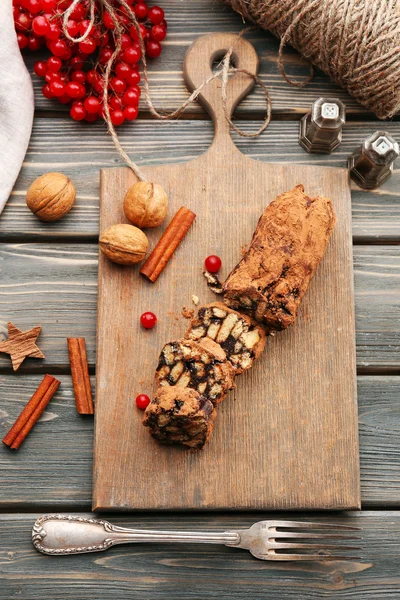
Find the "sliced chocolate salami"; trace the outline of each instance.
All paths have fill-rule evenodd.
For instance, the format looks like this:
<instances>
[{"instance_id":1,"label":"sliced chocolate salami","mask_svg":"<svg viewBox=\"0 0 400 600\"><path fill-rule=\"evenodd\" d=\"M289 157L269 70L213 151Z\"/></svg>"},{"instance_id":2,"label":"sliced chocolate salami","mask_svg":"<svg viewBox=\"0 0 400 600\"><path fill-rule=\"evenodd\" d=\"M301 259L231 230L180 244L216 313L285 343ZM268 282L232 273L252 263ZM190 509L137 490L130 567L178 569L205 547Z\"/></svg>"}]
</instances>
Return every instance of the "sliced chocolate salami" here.
<instances>
[{"instance_id":1,"label":"sliced chocolate salami","mask_svg":"<svg viewBox=\"0 0 400 600\"><path fill-rule=\"evenodd\" d=\"M216 405L223 400L227 392L233 388L234 371L231 364L227 359L224 351L221 346L210 339L205 338L197 342L190 340L179 340L165 344L161 352L156 373L156 383L161 386L169 385L192 388Z\"/></svg>"},{"instance_id":2,"label":"sliced chocolate salami","mask_svg":"<svg viewBox=\"0 0 400 600\"><path fill-rule=\"evenodd\" d=\"M158 388L154 399L147 407L144 415L143 424L149 428L152 436L159 441L168 444L180 444L195 449L201 449L208 441L212 433L216 411L211 401L206 398L193 389L176 386L166 385Z\"/></svg>"},{"instance_id":3,"label":"sliced chocolate salami","mask_svg":"<svg viewBox=\"0 0 400 600\"><path fill-rule=\"evenodd\" d=\"M195 341L199 341L204 338L213 340L222 347L234 369L236 375L252 367L254 361L262 352L265 346L266 338L265 330L249 316L229 308L222 303L218 302L199 307L197 317L192 320L185 337Z\"/></svg>"}]
</instances>

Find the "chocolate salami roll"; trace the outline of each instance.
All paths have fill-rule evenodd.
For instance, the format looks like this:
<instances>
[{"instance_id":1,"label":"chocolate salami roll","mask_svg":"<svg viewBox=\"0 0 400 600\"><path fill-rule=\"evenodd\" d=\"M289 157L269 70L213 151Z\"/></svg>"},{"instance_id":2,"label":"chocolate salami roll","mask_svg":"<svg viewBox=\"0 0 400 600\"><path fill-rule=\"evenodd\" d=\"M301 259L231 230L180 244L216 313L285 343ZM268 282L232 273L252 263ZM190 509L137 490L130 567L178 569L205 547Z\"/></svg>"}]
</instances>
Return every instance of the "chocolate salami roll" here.
<instances>
[{"instance_id":1,"label":"chocolate salami roll","mask_svg":"<svg viewBox=\"0 0 400 600\"><path fill-rule=\"evenodd\" d=\"M240 262L228 276L223 286L224 300L229 307L247 313L271 331L283 330L294 322L300 303L317 268L323 257L335 223L335 216L332 204L328 198L306 196L303 185L298 185L291 191L278 196L266 209L259 220L248 251Z\"/></svg>"}]
</instances>

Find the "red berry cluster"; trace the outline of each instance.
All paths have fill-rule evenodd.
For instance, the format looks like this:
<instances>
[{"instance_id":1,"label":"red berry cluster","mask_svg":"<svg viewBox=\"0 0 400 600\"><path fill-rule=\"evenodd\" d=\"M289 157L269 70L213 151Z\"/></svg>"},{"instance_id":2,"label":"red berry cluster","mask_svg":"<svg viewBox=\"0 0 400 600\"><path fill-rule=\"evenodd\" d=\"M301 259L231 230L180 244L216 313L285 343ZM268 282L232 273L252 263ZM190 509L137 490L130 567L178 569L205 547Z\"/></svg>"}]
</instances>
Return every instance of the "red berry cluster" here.
<instances>
[{"instance_id":1,"label":"red berry cluster","mask_svg":"<svg viewBox=\"0 0 400 600\"><path fill-rule=\"evenodd\" d=\"M58 100L61 104L71 104L70 115L75 120L93 122L105 116L103 101L105 67L112 57L116 46L115 22L111 15L97 7L95 21L88 36L79 43L71 42L63 33L63 14L71 5L73 0L13 0L15 25L19 46L34 51L46 45L52 55L47 59L36 62L34 69L36 75L46 80L42 92L45 97ZM111 0L115 15L122 27L121 50L113 65L108 88L110 117L114 126L121 125L125 120L131 121L137 118L140 93L138 84L140 80L139 65L141 54L138 34L124 6L117 0ZM167 27L162 8L158 6L149 7L143 0L126 0L140 23L140 31L145 45L147 58L157 58L162 50L161 42L166 37ZM72 11L68 23L68 32L71 37L78 38L84 35L90 26L89 0L82 0Z\"/></svg>"}]
</instances>

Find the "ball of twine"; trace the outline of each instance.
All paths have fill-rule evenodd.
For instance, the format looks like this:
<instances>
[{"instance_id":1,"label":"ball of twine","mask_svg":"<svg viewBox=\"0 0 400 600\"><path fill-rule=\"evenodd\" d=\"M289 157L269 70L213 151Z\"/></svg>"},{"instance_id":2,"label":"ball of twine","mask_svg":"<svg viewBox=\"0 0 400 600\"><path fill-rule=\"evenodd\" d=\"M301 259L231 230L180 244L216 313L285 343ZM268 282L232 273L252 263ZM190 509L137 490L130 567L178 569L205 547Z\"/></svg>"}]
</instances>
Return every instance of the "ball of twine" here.
<instances>
[{"instance_id":1,"label":"ball of twine","mask_svg":"<svg viewBox=\"0 0 400 600\"><path fill-rule=\"evenodd\" d=\"M299 87L305 86L312 76L303 82L293 81L285 72L283 61L283 48L288 43L300 52L302 56L322 70L347 91L362 105L375 113L378 118L383 119L391 117L400 110L400 0L223 0L246 19L269 31L281 40L278 62L282 74L286 81Z\"/></svg>"}]
</instances>

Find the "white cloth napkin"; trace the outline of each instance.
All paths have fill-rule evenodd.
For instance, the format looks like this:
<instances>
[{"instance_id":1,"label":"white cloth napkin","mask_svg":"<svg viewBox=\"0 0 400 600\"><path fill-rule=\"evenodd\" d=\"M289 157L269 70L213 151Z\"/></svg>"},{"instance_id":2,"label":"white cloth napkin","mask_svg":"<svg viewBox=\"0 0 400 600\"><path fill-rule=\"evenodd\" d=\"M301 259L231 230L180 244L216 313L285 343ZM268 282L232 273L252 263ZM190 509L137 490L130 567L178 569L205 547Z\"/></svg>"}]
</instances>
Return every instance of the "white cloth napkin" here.
<instances>
[{"instance_id":1,"label":"white cloth napkin","mask_svg":"<svg viewBox=\"0 0 400 600\"><path fill-rule=\"evenodd\" d=\"M26 153L32 129L34 109L34 99L32 81L26 68L18 46L13 19L12 0L0 0L0 213L1 213L9 197L22 165Z\"/></svg>"}]
</instances>

